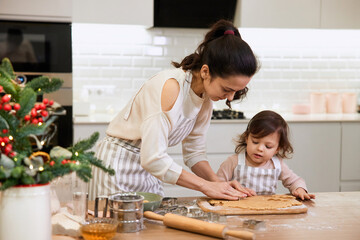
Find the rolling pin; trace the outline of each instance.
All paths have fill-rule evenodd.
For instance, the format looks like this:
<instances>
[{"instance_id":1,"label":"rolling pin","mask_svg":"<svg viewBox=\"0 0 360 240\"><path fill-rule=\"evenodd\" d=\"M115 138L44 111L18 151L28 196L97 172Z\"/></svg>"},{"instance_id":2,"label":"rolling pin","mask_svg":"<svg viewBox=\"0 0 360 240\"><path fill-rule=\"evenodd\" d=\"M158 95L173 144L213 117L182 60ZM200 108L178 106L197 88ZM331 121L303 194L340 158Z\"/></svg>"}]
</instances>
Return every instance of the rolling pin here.
<instances>
[{"instance_id":1,"label":"rolling pin","mask_svg":"<svg viewBox=\"0 0 360 240\"><path fill-rule=\"evenodd\" d=\"M144 214L145 217L150 219L163 221L164 225L170 227L182 230L206 235L219 238L225 238L226 235L247 240L255 239L254 233L248 231L244 231L228 230L225 225L214 223L207 222L187 217L174 214L168 213L163 216L150 211L145 211Z\"/></svg>"}]
</instances>

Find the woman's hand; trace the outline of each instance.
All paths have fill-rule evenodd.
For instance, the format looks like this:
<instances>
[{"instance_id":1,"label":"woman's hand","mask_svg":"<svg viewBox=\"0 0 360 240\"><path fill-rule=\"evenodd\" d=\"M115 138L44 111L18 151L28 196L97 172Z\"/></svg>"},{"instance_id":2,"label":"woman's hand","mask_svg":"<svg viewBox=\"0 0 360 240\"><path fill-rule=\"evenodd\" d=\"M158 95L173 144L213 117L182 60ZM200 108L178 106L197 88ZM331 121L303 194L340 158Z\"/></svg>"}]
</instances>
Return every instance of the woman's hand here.
<instances>
[{"instance_id":1,"label":"woman's hand","mask_svg":"<svg viewBox=\"0 0 360 240\"><path fill-rule=\"evenodd\" d=\"M304 200L307 199L305 200L315 199L315 195L314 194L310 194L306 192L306 190L300 187L298 188L297 189L293 191L292 195L294 195L294 196L303 200Z\"/></svg>"},{"instance_id":2,"label":"woman's hand","mask_svg":"<svg viewBox=\"0 0 360 240\"><path fill-rule=\"evenodd\" d=\"M240 198L244 198L244 197L256 195L254 191L250 189L242 187L237 181L225 182L212 182L206 181L202 186L200 190L202 192L206 195L211 198L223 199L232 200L237 200Z\"/></svg>"}]
</instances>

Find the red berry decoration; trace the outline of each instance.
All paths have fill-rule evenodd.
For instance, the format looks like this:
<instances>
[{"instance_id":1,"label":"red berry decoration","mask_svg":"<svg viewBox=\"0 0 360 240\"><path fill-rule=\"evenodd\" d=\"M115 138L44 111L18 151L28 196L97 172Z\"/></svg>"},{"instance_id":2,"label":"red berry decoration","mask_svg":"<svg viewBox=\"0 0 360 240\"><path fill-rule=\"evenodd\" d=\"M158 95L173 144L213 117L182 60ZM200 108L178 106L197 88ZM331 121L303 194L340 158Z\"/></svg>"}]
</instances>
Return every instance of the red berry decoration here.
<instances>
[{"instance_id":1,"label":"red berry decoration","mask_svg":"<svg viewBox=\"0 0 360 240\"><path fill-rule=\"evenodd\" d=\"M8 133L8 129L4 129L1 131L5 134Z\"/></svg>"},{"instance_id":2,"label":"red berry decoration","mask_svg":"<svg viewBox=\"0 0 360 240\"><path fill-rule=\"evenodd\" d=\"M25 121L29 121L30 119L30 115L25 115L24 119Z\"/></svg>"},{"instance_id":3,"label":"red berry decoration","mask_svg":"<svg viewBox=\"0 0 360 240\"><path fill-rule=\"evenodd\" d=\"M66 164L67 162L67 160L65 159L63 160L62 160L61 164Z\"/></svg>"},{"instance_id":4,"label":"red berry decoration","mask_svg":"<svg viewBox=\"0 0 360 240\"><path fill-rule=\"evenodd\" d=\"M30 113L31 113L32 118L33 117L37 116L37 112L35 108L32 108Z\"/></svg>"},{"instance_id":5,"label":"red berry decoration","mask_svg":"<svg viewBox=\"0 0 360 240\"><path fill-rule=\"evenodd\" d=\"M3 86L0 85L0 92L4 91L3 90Z\"/></svg>"},{"instance_id":6,"label":"red berry decoration","mask_svg":"<svg viewBox=\"0 0 360 240\"><path fill-rule=\"evenodd\" d=\"M38 120L37 119L33 119L32 122L34 124L38 124Z\"/></svg>"},{"instance_id":7,"label":"red berry decoration","mask_svg":"<svg viewBox=\"0 0 360 240\"><path fill-rule=\"evenodd\" d=\"M35 104L34 107L37 111L38 110L40 109L40 104Z\"/></svg>"},{"instance_id":8,"label":"red berry decoration","mask_svg":"<svg viewBox=\"0 0 360 240\"><path fill-rule=\"evenodd\" d=\"M50 161L49 165L52 166L56 163L54 161Z\"/></svg>"},{"instance_id":9,"label":"red berry decoration","mask_svg":"<svg viewBox=\"0 0 360 240\"><path fill-rule=\"evenodd\" d=\"M15 157L16 156L16 152L12 152L8 155L11 157Z\"/></svg>"},{"instance_id":10,"label":"red berry decoration","mask_svg":"<svg viewBox=\"0 0 360 240\"><path fill-rule=\"evenodd\" d=\"M45 99L44 97L43 102L45 105L49 103L49 101L46 97Z\"/></svg>"},{"instance_id":11,"label":"red berry decoration","mask_svg":"<svg viewBox=\"0 0 360 240\"><path fill-rule=\"evenodd\" d=\"M12 108L10 104L4 104L3 109L6 111L11 111Z\"/></svg>"},{"instance_id":12,"label":"red berry decoration","mask_svg":"<svg viewBox=\"0 0 360 240\"><path fill-rule=\"evenodd\" d=\"M37 118L39 120L37 121L43 123L43 119L44 118L41 117Z\"/></svg>"},{"instance_id":13,"label":"red berry decoration","mask_svg":"<svg viewBox=\"0 0 360 240\"><path fill-rule=\"evenodd\" d=\"M14 103L14 110L18 111L21 107L20 104L16 103L15 105Z\"/></svg>"},{"instance_id":14,"label":"red berry decoration","mask_svg":"<svg viewBox=\"0 0 360 240\"><path fill-rule=\"evenodd\" d=\"M7 136L3 137L3 140L2 141L7 144L9 142L9 138Z\"/></svg>"},{"instance_id":15,"label":"red berry decoration","mask_svg":"<svg viewBox=\"0 0 360 240\"><path fill-rule=\"evenodd\" d=\"M47 117L48 116L48 112L46 111L41 111L41 115L44 117Z\"/></svg>"},{"instance_id":16,"label":"red berry decoration","mask_svg":"<svg viewBox=\"0 0 360 240\"><path fill-rule=\"evenodd\" d=\"M49 103L50 106L54 104L54 101L52 100L50 100Z\"/></svg>"},{"instance_id":17,"label":"red berry decoration","mask_svg":"<svg viewBox=\"0 0 360 240\"><path fill-rule=\"evenodd\" d=\"M7 102L11 99L10 98L9 94L5 94L2 98L2 102Z\"/></svg>"},{"instance_id":18,"label":"red berry decoration","mask_svg":"<svg viewBox=\"0 0 360 240\"><path fill-rule=\"evenodd\" d=\"M45 110L46 109L46 105L43 103L42 103L39 105L41 110Z\"/></svg>"}]
</instances>

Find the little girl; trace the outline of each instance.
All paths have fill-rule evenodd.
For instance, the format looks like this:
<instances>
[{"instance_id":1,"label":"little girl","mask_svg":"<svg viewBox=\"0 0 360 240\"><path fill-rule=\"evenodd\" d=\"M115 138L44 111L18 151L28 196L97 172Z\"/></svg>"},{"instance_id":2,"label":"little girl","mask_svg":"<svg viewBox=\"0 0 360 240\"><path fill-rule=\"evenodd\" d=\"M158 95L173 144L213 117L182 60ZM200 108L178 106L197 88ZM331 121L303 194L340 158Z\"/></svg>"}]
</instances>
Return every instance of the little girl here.
<instances>
[{"instance_id":1,"label":"little girl","mask_svg":"<svg viewBox=\"0 0 360 240\"><path fill-rule=\"evenodd\" d=\"M275 194L277 186L277 180L281 180L284 186L290 190L293 195L303 200L316 198L314 194L309 194L304 180L298 176L283 162L282 158L288 158L288 155L292 153L293 149L288 138L288 126L284 119L278 114L272 111L262 111L255 115L250 121L245 132L238 137L235 154L229 157L226 161L222 163L217 173L218 177L224 181L228 181L237 180L243 186L252 190L251 195L266 195Z\"/></svg>"}]
</instances>

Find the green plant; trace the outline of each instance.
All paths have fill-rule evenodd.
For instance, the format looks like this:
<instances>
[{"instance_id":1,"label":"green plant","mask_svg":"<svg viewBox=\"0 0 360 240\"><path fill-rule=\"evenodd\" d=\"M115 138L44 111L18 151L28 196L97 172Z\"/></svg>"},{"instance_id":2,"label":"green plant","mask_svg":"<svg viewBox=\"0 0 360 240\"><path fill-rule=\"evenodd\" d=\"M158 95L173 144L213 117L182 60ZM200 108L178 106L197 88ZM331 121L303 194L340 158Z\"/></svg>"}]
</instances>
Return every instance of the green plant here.
<instances>
[{"instance_id":1,"label":"green plant","mask_svg":"<svg viewBox=\"0 0 360 240\"><path fill-rule=\"evenodd\" d=\"M44 98L42 103L36 103L37 96L58 90L64 82L60 79L54 78L50 79L45 76L39 77L24 85L19 84L15 82L16 77L11 63L9 59L5 58L1 61L0 70L0 94L2 95L0 103L0 190L4 190L15 185L23 185L47 183L53 179L74 172L83 180L87 183L91 178L91 166L98 167L113 176L115 171L109 167L104 166L102 162L94 156L94 152L89 151L98 139L99 133L95 132L88 139L82 140L67 149L60 146L53 147L49 153L37 151L34 152L34 146L33 141L38 142L38 136L44 134L57 117L52 115L53 110L60 105ZM41 148L41 143L36 146Z\"/></svg>"}]
</instances>

